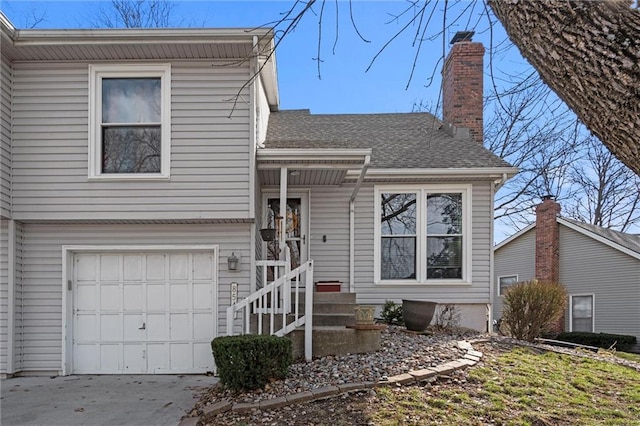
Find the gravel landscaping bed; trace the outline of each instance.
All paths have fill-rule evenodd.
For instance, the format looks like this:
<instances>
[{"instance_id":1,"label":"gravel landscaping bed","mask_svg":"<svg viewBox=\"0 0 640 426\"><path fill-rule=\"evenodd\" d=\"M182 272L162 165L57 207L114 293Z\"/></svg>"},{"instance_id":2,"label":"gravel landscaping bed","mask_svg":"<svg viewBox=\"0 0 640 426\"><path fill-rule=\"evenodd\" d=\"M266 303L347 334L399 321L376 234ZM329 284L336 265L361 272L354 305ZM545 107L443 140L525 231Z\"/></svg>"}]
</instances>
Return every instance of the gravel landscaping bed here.
<instances>
[{"instance_id":1,"label":"gravel landscaping bed","mask_svg":"<svg viewBox=\"0 0 640 426\"><path fill-rule=\"evenodd\" d=\"M330 385L379 381L395 375L438 365L460 358L465 352L457 347L456 342L462 339L471 339L481 337L479 333L467 330L461 330L453 333L450 331L436 331L425 334L407 332L403 327L389 326L381 332L381 349L373 353L322 357L309 362L300 362L292 365L286 379L271 382L264 389L248 392L235 393L217 385L204 393L190 414L194 417L202 414L202 409L211 404L224 400L236 403L255 402L319 388Z\"/></svg>"}]
</instances>

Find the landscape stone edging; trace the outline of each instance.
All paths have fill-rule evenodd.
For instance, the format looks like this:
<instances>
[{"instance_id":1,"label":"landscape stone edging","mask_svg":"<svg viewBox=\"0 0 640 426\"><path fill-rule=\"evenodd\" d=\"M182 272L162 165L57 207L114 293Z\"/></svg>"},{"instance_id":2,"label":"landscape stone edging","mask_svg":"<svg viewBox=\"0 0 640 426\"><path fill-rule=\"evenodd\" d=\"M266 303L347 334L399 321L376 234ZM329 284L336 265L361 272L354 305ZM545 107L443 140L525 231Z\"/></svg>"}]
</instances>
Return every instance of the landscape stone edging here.
<instances>
[{"instance_id":1,"label":"landscape stone edging","mask_svg":"<svg viewBox=\"0 0 640 426\"><path fill-rule=\"evenodd\" d=\"M414 370L394 376L376 382L348 383L337 385L330 385L308 391L291 394L252 403L232 403L226 400L222 400L203 408L204 415L197 417L189 417L182 420L178 426L195 426L201 418L219 414L229 411L239 413L250 412L256 410L264 410L273 409L300 403L309 402L330 398L340 395L372 388L393 385L397 386L413 384L436 379L457 370L476 365L483 356L483 352L475 351L469 341L457 341L457 348L467 351L463 357L434 367L430 367L420 370ZM486 339L473 340L473 343L481 343L487 341Z\"/></svg>"}]
</instances>

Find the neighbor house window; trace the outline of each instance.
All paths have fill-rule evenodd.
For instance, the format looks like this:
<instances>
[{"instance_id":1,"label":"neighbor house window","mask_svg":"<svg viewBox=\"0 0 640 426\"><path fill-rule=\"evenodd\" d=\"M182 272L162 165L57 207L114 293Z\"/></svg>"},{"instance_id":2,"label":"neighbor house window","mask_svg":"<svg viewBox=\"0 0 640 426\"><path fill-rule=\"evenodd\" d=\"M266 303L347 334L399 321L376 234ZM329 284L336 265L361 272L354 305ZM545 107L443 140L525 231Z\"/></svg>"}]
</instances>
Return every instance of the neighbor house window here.
<instances>
[{"instance_id":1,"label":"neighbor house window","mask_svg":"<svg viewBox=\"0 0 640 426\"><path fill-rule=\"evenodd\" d=\"M518 275L511 275L507 276L502 276L498 277L498 286L499 296L504 296L507 290L512 286L518 282Z\"/></svg>"},{"instance_id":2,"label":"neighbor house window","mask_svg":"<svg viewBox=\"0 0 640 426\"><path fill-rule=\"evenodd\" d=\"M594 325L594 299L593 295L572 295L571 298L570 305L571 331L576 332L593 332L594 330L593 323Z\"/></svg>"},{"instance_id":3,"label":"neighbor house window","mask_svg":"<svg viewBox=\"0 0 640 426\"><path fill-rule=\"evenodd\" d=\"M90 66L90 140L89 151L90 155L89 176L93 178L169 178L170 132L170 65L127 65L123 64Z\"/></svg>"},{"instance_id":4,"label":"neighbor house window","mask_svg":"<svg viewBox=\"0 0 640 426\"><path fill-rule=\"evenodd\" d=\"M401 281L426 282L445 281L449 282L470 280L470 237L469 188L465 186L449 187L440 186L416 187L376 187L376 262L375 280L385 282Z\"/></svg>"}]
</instances>

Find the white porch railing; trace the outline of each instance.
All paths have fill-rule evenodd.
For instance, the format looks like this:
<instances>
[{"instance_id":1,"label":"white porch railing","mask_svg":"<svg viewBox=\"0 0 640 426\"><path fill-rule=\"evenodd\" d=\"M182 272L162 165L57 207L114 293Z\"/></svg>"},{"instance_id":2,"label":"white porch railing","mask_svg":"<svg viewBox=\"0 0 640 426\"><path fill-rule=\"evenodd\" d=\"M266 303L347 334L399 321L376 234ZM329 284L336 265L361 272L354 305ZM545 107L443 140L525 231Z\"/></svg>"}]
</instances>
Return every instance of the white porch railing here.
<instances>
[{"instance_id":1,"label":"white porch railing","mask_svg":"<svg viewBox=\"0 0 640 426\"><path fill-rule=\"evenodd\" d=\"M233 335L238 318L237 312L241 312L241 334L251 334L251 314L257 314L257 334L262 334L265 325L263 317L268 315L269 327L269 335L284 336L304 324L305 357L308 361L312 359L312 329L313 307L313 261L309 260L294 270L289 270L289 261L257 261L258 266L262 266L265 271L268 266L274 266L274 276L280 267L284 267L286 272L241 301L227 308L227 335ZM301 283L304 282L304 315L300 315ZM278 314L282 316L281 328L276 329L276 318ZM288 314L292 314L292 318L288 318ZM293 310L291 301L293 296Z\"/></svg>"}]
</instances>

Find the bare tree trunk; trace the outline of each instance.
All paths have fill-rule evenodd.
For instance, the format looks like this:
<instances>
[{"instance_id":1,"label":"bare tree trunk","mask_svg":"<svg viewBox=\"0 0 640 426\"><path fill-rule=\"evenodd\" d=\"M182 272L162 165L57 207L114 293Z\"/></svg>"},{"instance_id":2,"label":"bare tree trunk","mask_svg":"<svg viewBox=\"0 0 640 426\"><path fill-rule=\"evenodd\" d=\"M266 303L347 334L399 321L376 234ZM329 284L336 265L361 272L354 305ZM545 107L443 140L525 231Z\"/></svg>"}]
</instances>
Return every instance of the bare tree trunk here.
<instances>
[{"instance_id":1,"label":"bare tree trunk","mask_svg":"<svg viewBox=\"0 0 640 426\"><path fill-rule=\"evenodd\" d=\"M640 10L631 8L631 0L591 1L563 0L489 0L490 5L515 45L539 73L542 79L562 98L581 120L609 149L619 159L640 176Z\"/></svg>"}]
</instances>

